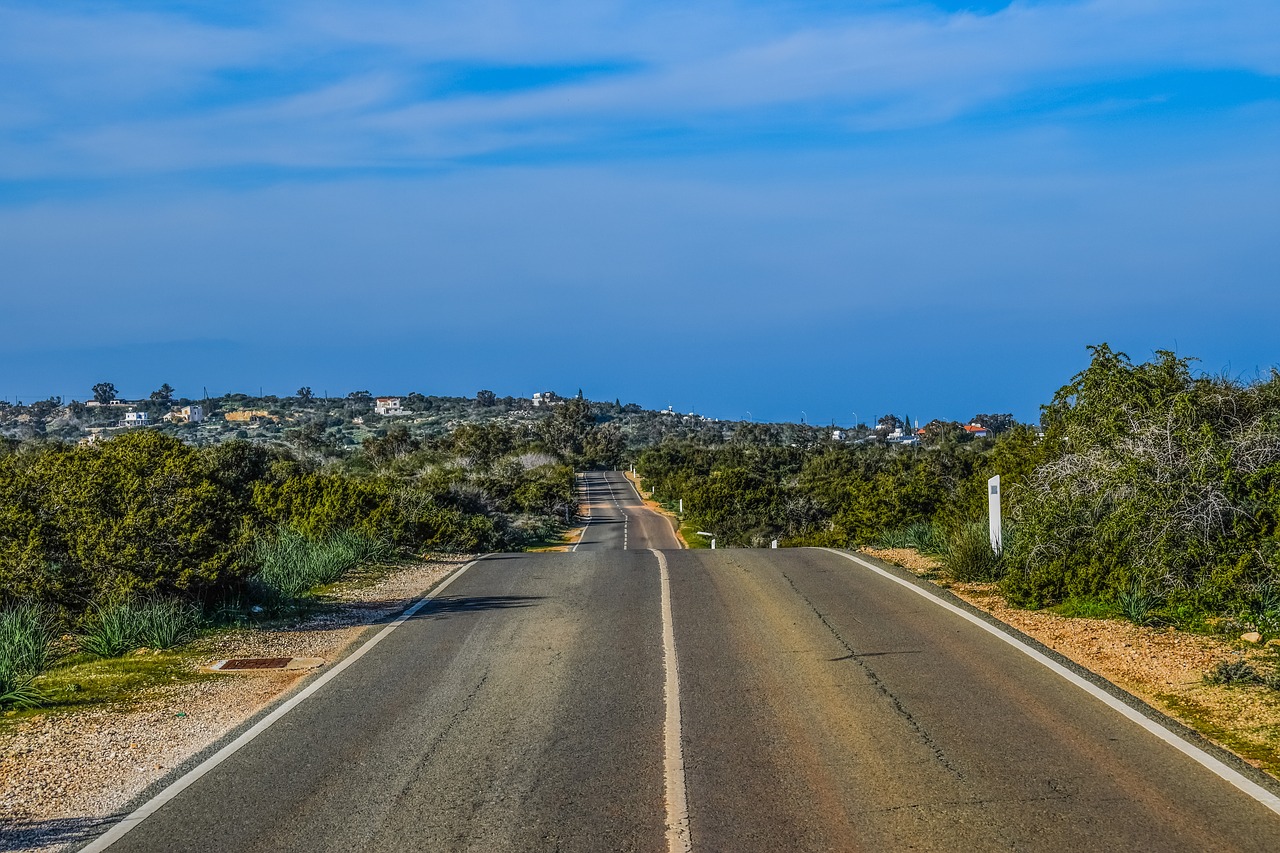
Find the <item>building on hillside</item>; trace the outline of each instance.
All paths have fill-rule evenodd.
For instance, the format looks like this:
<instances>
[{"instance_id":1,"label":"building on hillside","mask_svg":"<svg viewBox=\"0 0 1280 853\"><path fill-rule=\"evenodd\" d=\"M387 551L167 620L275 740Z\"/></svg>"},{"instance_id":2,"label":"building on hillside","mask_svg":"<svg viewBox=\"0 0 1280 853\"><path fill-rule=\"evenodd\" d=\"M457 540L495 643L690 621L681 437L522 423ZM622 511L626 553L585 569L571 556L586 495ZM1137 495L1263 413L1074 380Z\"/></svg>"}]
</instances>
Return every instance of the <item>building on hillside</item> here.
<instances>
[{"instance_id":1,"label":"building on hillside","mask_svg":"<svg viewBox=\"0 0 1280 853\"><path fill-rule=\"evenodd\" d=\"M99 427L95 428L87 428L86 431L87 434L79 439L77 443L80 446L89 446L97 443L101 441L106 437L103 428Z\"/></svg>"},{"instance_id":2,"label":"building on hillside","mask_svg":"<svg viewBox=\"0 0 1280 853\"><path fill-rule=\"evenodd\" d=\"M971 423L963 427L965 431L970 437L977 438L982 438L986 437L990 434L988 429L976 423Z\"/></svg>"},{"instance_id":3,"label":"building on hillside","mask_svg":"<svg viewBox=\"0 0 1280 853\"><path fill-rule=\"evenodd\" d=\"M409 414L402 406L400 397L378 397L375 401L374 412L379 415L384 416L396 416Z\"/></svg>"},{"instance_id":4,"label":"building on hillside","mask_svg":"<svg viewBox=\"0 0 1280 853\"><path fill-rule=\"evenodd\" d=\"M535 407L548 406L553 405L559 401L558 395L555 392L548 391L544 392L537 392L532 395L532 405Z\"/></svg>"},{"instance_id":5,"label":"building on hillside","mask_svg":"<svg viewBox=\"0 0 1280 853\"><path fill-rule=\"evenodd\" d=\"M150 415L145 411L130 410L125 413L124 420L124 425L129 427L146 426L150 424Z\"/></svg>"},{"instance_id":6,"label":"building on hillside","mask_svg":"<svg viewBox=\"0 0 1280 853\"><path fill-rule=\"evenodd\" d=\"M199 423L203 421L204 415L202 407L198 405L188 405L190 406L176 407L164 416L164 420L173 423Z\"/></svg>"}]
</instances>

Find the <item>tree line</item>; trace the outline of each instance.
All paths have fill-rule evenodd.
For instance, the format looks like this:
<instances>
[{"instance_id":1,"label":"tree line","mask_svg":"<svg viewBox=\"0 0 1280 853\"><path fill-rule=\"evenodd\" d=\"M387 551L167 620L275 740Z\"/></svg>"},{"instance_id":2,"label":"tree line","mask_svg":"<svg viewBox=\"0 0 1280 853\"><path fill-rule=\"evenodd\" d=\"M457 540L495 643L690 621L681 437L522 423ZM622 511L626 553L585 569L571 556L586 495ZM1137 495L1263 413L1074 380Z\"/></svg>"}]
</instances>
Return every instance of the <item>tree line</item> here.
<instances>
[{"instance_id":1,"label":"tree line","mask_svg":"<svg viewBox=\"0 0 1280 853\"><path fill-rule=\"evenodd\" d=\"M902 531L926 529L940 551L984 538L988 477L1001 475L1006 523L1004 553L982 564L986 579L999 580L1013 602L1038 608L1077 598L1121 603L1139 613L1271 613L1280 622L1280 372L1249 381L1194 373L1191 360L1163 350L1143 364L1103 344L1091 348L1091 364L1065 384L1042 410L1042 429L1002 422L999 434L969 441L950 424L927 429L919 447L820 440L787 444L760 429L740 429L724 440L700 438L664 441L637 454L637 469L661 497L682 497L688 523L716 533L721 543L760 548L776 537L787 545L861 546L889 540Z\"/></svg>"}]
</instances>

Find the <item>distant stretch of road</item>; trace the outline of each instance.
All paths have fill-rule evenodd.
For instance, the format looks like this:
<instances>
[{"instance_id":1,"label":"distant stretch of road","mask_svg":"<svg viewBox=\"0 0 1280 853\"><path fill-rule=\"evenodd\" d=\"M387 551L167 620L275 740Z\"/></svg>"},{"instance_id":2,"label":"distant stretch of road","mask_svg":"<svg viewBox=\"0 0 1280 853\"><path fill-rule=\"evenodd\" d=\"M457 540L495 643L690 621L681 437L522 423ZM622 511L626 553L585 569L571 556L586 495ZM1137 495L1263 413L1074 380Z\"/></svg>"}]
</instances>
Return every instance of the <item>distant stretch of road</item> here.
<instances>
[{"instance_id":1,"label":"distant stretch of road","mask_svg":"<svg viewBox=\"0 0 1280 853\"><path fill-rule=\"evenodd\" d=\"M606 550L677 549L681 546L668 519L646 508L635 488L623 474L615 472L590 472L578 475L578 485L587 526L579 542L575 544L574 550Z\"/></svg>"},{"instance_id":2,"label":"distant stretch of road","mask_svg":"<svg viewBox=\"0 0 1280 853\"><path fill-rule=\"evenodd\" d=\"M667 520L647 510L619 474L583 477L591 523L574 553L497 555L481 560L363 656L116 841L117 851L700 851L965 850L1274 851L1280 849L1277 789L1235 764L1224 779L1192 748L1180 749L987 630L915 591L910 579L897 580L827 549L679 551Z\"/></svg>"}]
</instances>

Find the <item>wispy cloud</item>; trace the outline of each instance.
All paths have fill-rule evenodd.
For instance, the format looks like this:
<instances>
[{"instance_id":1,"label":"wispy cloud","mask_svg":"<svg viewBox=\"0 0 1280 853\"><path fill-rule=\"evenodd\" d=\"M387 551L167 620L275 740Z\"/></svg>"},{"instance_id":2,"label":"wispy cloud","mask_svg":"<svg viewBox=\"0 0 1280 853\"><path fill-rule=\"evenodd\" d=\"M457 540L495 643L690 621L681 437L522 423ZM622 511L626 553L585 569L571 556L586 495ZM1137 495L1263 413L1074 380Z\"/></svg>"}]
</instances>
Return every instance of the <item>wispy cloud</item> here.
<instances>
[{"instance_id":1,"label":"wispy cloud","mask_svg":"<svg viewBox=\"0 0 1280 853\"><path fill-rule=\"evenodd\" d=\"M0 98L0 177L10 181L152 174L231 168L336 169L424 166L495 153L537 150L549 156L645 132L695 137L726 125L766 132L856 133L938 125L1010 106L1025 111L1027 93L1170 72L1237 71L1280 75L1280 6L1260 0L1224 4L1197 0L1101 0L1014 4L991 14L948 12L926 4L872 4L861 13L743 3L473 2L428 4L268 4L242 19L202 17L183 5L153 4L143 13L128 4L59 9L36 3L0 4L0 73L10 84Z\"/></svg>"}]
</instances>

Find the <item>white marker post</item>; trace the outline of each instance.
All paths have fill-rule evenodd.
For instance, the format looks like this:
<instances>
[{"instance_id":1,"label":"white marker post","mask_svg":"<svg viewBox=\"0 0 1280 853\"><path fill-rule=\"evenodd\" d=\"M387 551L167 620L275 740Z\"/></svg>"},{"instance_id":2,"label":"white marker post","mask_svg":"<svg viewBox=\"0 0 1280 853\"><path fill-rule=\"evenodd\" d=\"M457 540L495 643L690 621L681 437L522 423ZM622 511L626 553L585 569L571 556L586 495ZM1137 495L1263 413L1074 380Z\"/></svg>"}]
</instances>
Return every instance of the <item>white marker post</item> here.
<instances>
[{"instance_id":1,"label":"white marker post","mask_svg":"<svg viewBox=\"0 0 1280 853\"><path fill-rule=\"evenodd\" d=\"M683 500L681 497L679 500L679 514L683 515Z\"/></svg>"},{"instance_id":2,"label":"white marker post","mask_svg":"<svg viewBox=\"0 0 1280 853\"><path fill-rule=\"evenodd\" d=\"M989 528L990 540L993 551L998 555L1003 551L1000 485L1000 476L996 475L988 480L989 506Z\"/></svg>"},{"instance_id":3,"label":"white marker post","mask_svg":"<svg viewBox=\"0 0 1280 853\"><path fill-rule=\"evenodd\" d=\"M771 548L773 549L777 549L778 547L778 540L774 538L771 542Z\"/></svg>"}]
</instances>

